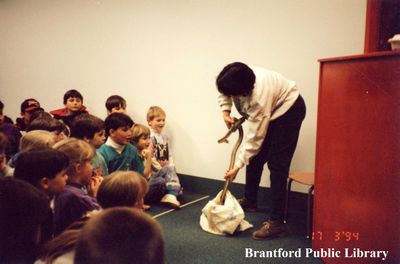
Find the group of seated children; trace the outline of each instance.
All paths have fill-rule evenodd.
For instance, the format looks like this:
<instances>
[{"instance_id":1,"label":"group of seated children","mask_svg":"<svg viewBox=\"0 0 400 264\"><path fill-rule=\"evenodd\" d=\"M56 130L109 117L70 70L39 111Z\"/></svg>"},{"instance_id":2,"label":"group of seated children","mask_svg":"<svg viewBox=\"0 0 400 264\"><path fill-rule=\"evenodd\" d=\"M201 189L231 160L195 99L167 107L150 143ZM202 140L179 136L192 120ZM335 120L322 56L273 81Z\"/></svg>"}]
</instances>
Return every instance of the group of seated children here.
<instances>
[{"instance_id":1,"label":"group of seated children","mask_svg":"<svg viewBox=\"0 0 400 264\"><path fill-rule=\"evenodd\" d=\"M106 102L107 116L105 121L89 113L83 103L83 96L76 89L65 92L63 100L65 107L48 113L44 111L39 102L32 98L25 100L21 106L21 116L13 125L11 119L6 119L3 113L4 104L0 102L0 191L1 197L0 215L8 215L0 227L1 247L0 262L14 262L29 263L36 258L40 258L37 263L51 263L59 258L75 259L75 263L99 263L98 258L120 263L128 263L133 253L144 260L137 263L163 263L163 238L159 225L143 213L130 209L119 208L121 206L139 208L140 211L149 209L151 203L159 202L175 209L180 208L179 198L183 189L179 181L168 144L168 137L163 131L166 115L162 108L155 106L150 107L147 114L148 127L141 124L135 124L126 112L126 102L121 96L115 95L108 98ZM101 255L102 246L95 241L102 235L117 241L128 230L141 239L140 245L132 240L133 245L119 245L112 250L116 255ZM11 185L20 186L21 198L9 196L10 201L6 202L6 196L1 191ZM32 218L23 232L17 229L24 215L28 218ZM24 206L24 199L32 199L32 208L27 209L25 214L20 214ZM148 234L140 234L140 227L148 226ZM139 256L144 245L150 252ZM99 235L99 230L114 230ZM37 251L40 244L42 251ZM108 209L112 207L118 207L114 210ZM24 190L29 187L35 190Z\"/></svg>"}]
</instances>

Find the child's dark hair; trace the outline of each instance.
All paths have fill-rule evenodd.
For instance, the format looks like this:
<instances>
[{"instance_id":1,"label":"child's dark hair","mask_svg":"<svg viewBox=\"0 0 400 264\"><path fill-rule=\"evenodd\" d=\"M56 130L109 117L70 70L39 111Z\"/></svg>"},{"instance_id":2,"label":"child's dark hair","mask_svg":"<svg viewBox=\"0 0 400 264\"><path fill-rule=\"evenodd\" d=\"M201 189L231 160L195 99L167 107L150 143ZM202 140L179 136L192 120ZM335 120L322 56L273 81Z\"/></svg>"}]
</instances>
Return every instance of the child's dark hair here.
<instances>
[{"instance_id":1,"label":"child's dark hair","mask_svg":"<svg viewBox=\"0 0 400 264\"><path fill-rule=\"evenodd\" d=\"M252 69L245 64L240 62L235 62L225 66L218 76L216 82L218 91L223 94L227 96L245 96L250 94L253 90L256 77Z\"/></svg>"},{"instance_id":2,"label":"child's dark hair","mask_svg":"<svg viewBox=\"0 0 400 264\"><path fill-rule=\"evenodd\" d=\"M45 178L52 179L61 171L67 169L69 162L68 156L60 151L50 148L38 150L33 150L26 152L21 153L16 161L16 165L14 173L14 177L28 182L37 187L39 186L41 179Z\"/></svg>"},{"instance_id":3,"label":"child's dark hair","mask_svg":"<svg viewBox=\"0 0 400 264\"><path fill-rule=\"evenodd\" d=\"M164 242L162 230L160 225L148 215L138 209L123 207L114 207L102 211L92 217L85 225L82 229L76 247L74 261L75 264L115 263L126 264L131 263L154 264L164 264Z\"/></svg>"},{"instance_id":4,"label":"child's dark hair","mask_svg":"<svg viewBox=\"0 0 400 264\"><path fill-rule=\"evenodd\" d=\"M127 105L126 100L122 97L118 95L111 95L106 101L105 106L108 111L111 112L112 109L116 107L121 107L124 109L125 109Z\"/></svg>"},{"instance_id":5,"label":"child's dark hair","mask_svg":"<svg viewBox=\"0 0 400 264\"><path fill-rule=\"evenodd\" d=\"M128 115L120 113L114 113L110 115L105 119L105 121L106 135L109 136L109 132L111 129L116 130L119 128L124 127L132 127L134 123L133 121Z\"/></svg>"},{"instance_id":6,"label":"child's dark hair","mask_svg":"<svg viewBox=\"0 0 400 264\"><path fill-rule=\"evenodd\" d=\"M93 115L87 114L81 114L76 117L73 122L71 126L71 137L73 137L81 139L91 139L94 137L95 133L97 133L105 129L105 122L101 119Z\"/></svg>"},{"instance_id":7,"label":"child's dark hair","mask_svg":"<svg viewBox=\"0 0 400 264\"><path fill-rule=\"evenodd\" d=\"M0 226L0 257L1 263L33 263L35 260L37 247L34 242L40 225L44 223L50 209L49 204L49 200L47 196L35 187L28 183L11 177L0 178L0 213L1 217Z\"/></svg>"},{"instance_id":8,"label":"child's dark hair","mask_svg":"<svg viewBox=\"0 0 400 264\"><path fill-rule=\"evenodd\" d=\"M66 128L65 124L64 124L58 120L54 119L49 113L45 112L41 111L43 112L36 112L32 115L30 124L29 125L27 129L28 133L29 131L38 130L43 130L51 132L62 132L66 130Z\"/></svg>"},{"instance_id":9,"label":"child's dark hair","mask_svg":"<svg viewBox=\"0 0 400 264\"><path fill-rule=\"evenodd\" d=\"M74 89L70 90L68 90L64 95L63 99L63 103L66 104L68 99L71 98L79 98L82 102L83 104L83 95L82 97L81 93Z\"/></svg>"}]
</instances>

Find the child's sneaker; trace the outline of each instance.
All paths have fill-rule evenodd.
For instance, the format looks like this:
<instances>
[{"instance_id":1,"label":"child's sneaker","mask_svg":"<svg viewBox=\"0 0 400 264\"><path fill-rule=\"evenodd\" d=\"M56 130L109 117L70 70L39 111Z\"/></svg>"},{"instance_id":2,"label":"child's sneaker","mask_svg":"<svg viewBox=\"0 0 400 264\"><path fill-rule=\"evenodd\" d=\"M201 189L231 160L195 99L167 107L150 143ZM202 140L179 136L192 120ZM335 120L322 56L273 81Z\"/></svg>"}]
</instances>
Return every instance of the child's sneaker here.
<instances>
[{"instance_id":1,"label":"child's sneaker","mask_svg":"<svg viewBox=\"0 0 400 264\"><path fill-rule=\"evenodd\" d=\"M174 195L170 194L166 194L162 197L161 202L161 203L165 204L165 205L174 209L179 209L180 207L180 203Z\"/></svg>"}]
</instances>

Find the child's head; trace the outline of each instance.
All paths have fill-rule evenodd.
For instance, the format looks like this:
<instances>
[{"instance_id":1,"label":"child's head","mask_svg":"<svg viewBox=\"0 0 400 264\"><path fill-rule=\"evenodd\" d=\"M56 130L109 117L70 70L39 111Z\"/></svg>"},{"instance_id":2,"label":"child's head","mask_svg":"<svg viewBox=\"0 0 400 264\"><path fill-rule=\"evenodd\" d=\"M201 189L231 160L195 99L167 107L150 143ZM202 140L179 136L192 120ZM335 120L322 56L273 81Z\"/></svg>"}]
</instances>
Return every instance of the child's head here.
<instances>
[{"instance_id":1,"label":"child's head","mask_svg":"<svg viewBox=\"0 0 400 264\"><path fill-rule=\"evenodd\" d=\"M139 124L135 124L132 129L132 140L135 146L140 150L145 149L149 147L151 143L150 138L150 129L147 127L143 125Z\"/></svg>"},{"instance_id":2,"label":"child's head","mask_svg":"<svg viewBox=\"0 0 400 264\"><path fill-rule=\"evenodd\" d=\"M21 104L21 108L20 106L21 112L21 116L26 126L27 124L28 126L32 114L38 111L43 111L43 108L41 108L40 104L37 100L33 98L31 98L24 100Z\"/></svg>"},{"instance_id":3,"label":"child's head","mask_svg":"<svg viewBox=\"0 0 400 264\"><path fill-rule=\"evenodd\" d=\"M57 143L52 147L64 153L68 156L69 160L69 164L67 170L67 174L69 177L69 181L79 183L87 186L90 182L93 171L92 163L93 159L95 153L93 147L88 143L82 140L74 138L68 138Z\"/></svg>"},{"instance_id":4,"label":"child's head","mask_svg":"<svg viewBox=\"0 0 400 264\"><path fill-rule=\"evenodd\" d=\"M105 119L106 134L114 141L118 144L122 145L126 145L129 143L132 136L132 130L131 128L134 123L132 119L127 115L119 113L115 113L110 115Z\"/></svg>"},{"instance_id":5,"label":"child's head","mask_svg":"<svg viewBox=\"0 0 400 264\"><path fill-rule=\"evenodd\" d=\"M126 100L122 97L118 95L111 95L106 101L105 105L107 110L107 114L109 115L113 113L121 113L126 114L126 109L127 105Z\"/></svg>"},{"instance_id":6,"label":"child's head","mask_svg":"<svg viewBox=\"0 0 400 264\"><path fill-rule=\"evenodd\" d=\"M248 96L252 92L255 83L256 77L252 69L245 64L240 62L235 62L225 66L218 76L216 82L218 91L223 94L227 96Z\"/></svg>"},{"instance_id":7,"label":"child's head","mask_svg":"<svg viewBox=\"0 0 400 264\"><path fill-rule=\"evenodd\" d=\"M105 122L99 118L95 116L88 114L81 114L76 117L73 122L71 128L71 137L75 137L84 140L90 144L95 148L99 148L105 141Z\"/></svg>"},{"instance_id":8,"label":"child's head","mask_svg":"<svg viewBox=\"0 0 400 264\"><path fill-rule=\"evenodd\" d=\"M52 147L55 143L54 135L51 132L42 130L35 130L27 132L20 140L19 148L20 152L26 152L32 150L37 150L45 148Z\"/></svg>"},{"instance_id":9,"label":"child's head","mask_svg":"<svg viewBox=\"0 0 400 264\"><path fill-rule=\"evenodd\" d=\"M28 182L38 188L42 190L49 195L57 194L65 189L66 183L68 177L66 171L69 164L68 157L63 153L57 150L50 148L39 150L34 150L21 153L16 162L14 174L14 177Z\"/></svg>"},{"instance_id":10,"label":"child's head","mask_svg":"<svg viewBox=\"0 0 400 264\"><path fill-rule=\"evenodd\" d=\"M2 263L33 263L37 247L40 237L40 226L44 223L49 211L49 200L47 196L29 183L20 180L13 177L0 178L0 213L1 217L0 226L0 259Z\"/></svg>"},{"instance_id":11,"label":"child's head","mask_svg":"<svg viewBox=\"0 0 400 264\"><path fill-rule=\"evenodd\" d=\"M116 263L125 264L132 263L155 264L160 264L164 263L164 241L161 226L152 218L140 210L124 207L116 207L104 210L94 216L86 223L81 232L76 247L76 251L74 259L74 263L78 264L83 263L87 264L110 263Z\"/></svg>"},{"instance_id":12,"label":"child's head","mask_svg":"<svg viewBox=\"0 0 400 264\"><path fill-rule=\"evenodd\" d=\"M99 187L97 194L97 200L101 207L104 209L112 207L121 206L135 207L140 208L143 202L144 197L148 189L147 182L144 177L143 177L134 171L116 171L104 178Z\"/></svg>"},{"instance_id":13,"label":"child's head","mask_svg":"<svg viewBox=\"0 0 400 264\"><path fill-rule=\"evenodd\" d=\"M83 97L81 94L81 93L74 89L68 91L64 94L63 101L63 102L68 111L73 112L71 113L77 112L81 109L83 102Z\"/></svg>"},{"instance_id":14,"label":"child's head","mask_svg":"<svg viewBox=\"0 0 400 264\"><path fill-rule=\"evenodd\" d=\"M31 121L27 129L27 131L39 130L43 130L51 132L53 134L55 142L56 142L60 141L66 137L65 133L66 129L66 128L65 124L64 124L58 120L54 119L49 113L42 111L40 112L35 112L31 117Z\"/></svg>"},{"instance_id":15,"label":"child's head","mask_svg":"<svg viewBox=\"0 0 400 264\"><path fill-rule=\"evenodd\" d=\"M157 106L151 106L148 111L147 114L147 121L150 127L156 131L156 132L161 133L162 130L165 125L165 120L166 116L165 112L161 107Z\"/></svg>"}]
</instances>

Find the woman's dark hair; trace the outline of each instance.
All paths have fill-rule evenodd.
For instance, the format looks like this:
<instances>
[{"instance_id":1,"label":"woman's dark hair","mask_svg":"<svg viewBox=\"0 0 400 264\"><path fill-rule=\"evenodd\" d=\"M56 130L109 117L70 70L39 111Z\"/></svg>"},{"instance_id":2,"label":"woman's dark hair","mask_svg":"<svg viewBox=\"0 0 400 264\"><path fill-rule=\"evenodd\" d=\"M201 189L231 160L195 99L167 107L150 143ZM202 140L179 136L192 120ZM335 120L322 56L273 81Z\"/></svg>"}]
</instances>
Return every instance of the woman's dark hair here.
<instances>
[{"instance_id":1,"label":"woman's dark hair","mask_svg":"<svg viewBox=\"0 0 400 264\"><path fill-rule=\"evenodd\" d=\"M252 92L256 78L254 73L250 67L243 63L239 62L235 62L225 66L218 76L216 82L218 91L223 94L227 96L247 96Z\"/></svg>"},{"instance_id":2,"label":"woman's dark hair","mask_svg":"<svg viewBox=\"0 0 400 264\"><path fill-rule=\"evenodd\" d=\"M105 122L99 118L93 115L87 114L81 114L74 118L74 119L71 126L71 137L75 137L80 139L84 139L86 138L91 139L93 138L95 133L99 132L105 129Z\"/></svg>"},{"instance_id":3,"label":"woman's dark hair","mask_svg":"<svg viewBox=\"0 0 400 264\"><path fill-rule=\"evenodd\" d=\"M124 127L133 127L131 126L135 123L133 121L128 115L120 113L114 113L110 115L105 119L106 135L109 136L109 132L111 129L116 130L119 128Z\"/></svg>"},{"instance_id":4,"label":"woman's dark hair","mask_svg":"<svg viewBox=\"0 0 400 264\"><path fill-rule=\"evenodd\" d=\"M0 178L0 213L1 217L0 226L0 263L29 263L33 263L36 258L38 241L34 241L39 230L40 225L45 222L49 209L49 200L47 196L29 183L10 177Z\"/></svg>"},{"instance_id":5,"label":"woman's dark hair","mask_svg":"<svg viewBox=\"0 0 400 264\"><path fill-rule=\"evenodd\" d=\"M66 104L67 100L70 98L79 98L82 102L83 104L83 97L80 92L74 89L70 90L68 90L64 95L63 99L63 103Z\"/></svg>"},{"instance_id":6,"label":"woman's dark hair","mask_svg":"<svg viewBox=\"0 0 400 264\"><path fill-rule=\"evenodd\" d=\"M52 179L61 171L67 169L69 164L69 160L67 156L63 152L50 148L38 150L33 150L26 152L21 153L16 161L16 165L14 173L14 177L28 182L35 186L39 185L41 179L45 178Z\"/></svg>"}]
</instances>

